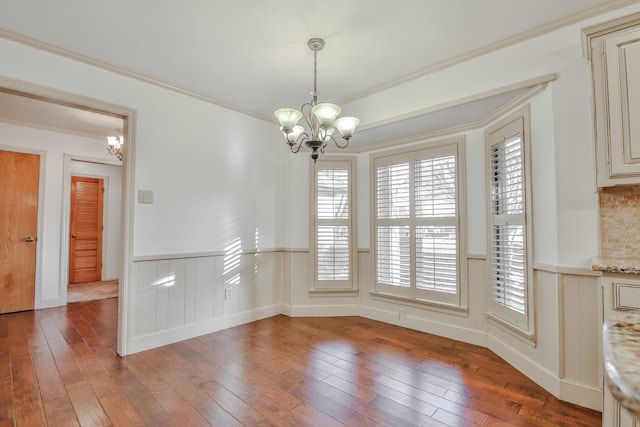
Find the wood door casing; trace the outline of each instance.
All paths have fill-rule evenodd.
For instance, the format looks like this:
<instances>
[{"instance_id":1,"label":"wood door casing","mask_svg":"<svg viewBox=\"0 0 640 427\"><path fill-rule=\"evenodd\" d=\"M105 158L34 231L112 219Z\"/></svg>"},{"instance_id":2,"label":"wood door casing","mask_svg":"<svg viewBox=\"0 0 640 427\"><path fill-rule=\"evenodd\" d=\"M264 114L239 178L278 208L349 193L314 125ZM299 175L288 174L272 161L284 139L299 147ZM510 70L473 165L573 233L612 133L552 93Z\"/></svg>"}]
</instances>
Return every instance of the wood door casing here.
<instances>
[{"instance_id":1,"label":"wood door casing","mask_svg":"<svg viewBox=\"0 0 640 427\"><path fill-rule=\"evenodd\" d=\"M70 244L69 267L69 283L79 283L97 281L101 280L102 260L103 205L103 198L104 188L103 179L73 176L71 190Z\"/></svg>"},{"instance_id":2,"label":"wood door casing","mask_svg":"<svg viewBox=\"0 0 640 427\"><path fill-rule=\"evenodd\" d=\"M0 242L0 313L4 313L28 310L34 309L36 258L37 220L40 160L40 156L36 154L20 153L0 150L0 231L1 235Z\"/></svg>"}]
</instances>

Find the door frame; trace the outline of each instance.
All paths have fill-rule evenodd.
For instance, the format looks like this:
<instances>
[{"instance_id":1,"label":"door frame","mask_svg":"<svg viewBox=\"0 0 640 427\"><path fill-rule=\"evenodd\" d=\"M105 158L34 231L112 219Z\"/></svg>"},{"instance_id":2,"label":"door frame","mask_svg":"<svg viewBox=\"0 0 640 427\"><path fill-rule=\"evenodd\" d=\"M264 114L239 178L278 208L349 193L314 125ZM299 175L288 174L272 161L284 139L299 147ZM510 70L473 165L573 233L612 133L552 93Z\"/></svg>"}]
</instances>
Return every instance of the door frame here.
<instances>
[{"instance_id":1,"label":"door frame","mask_svg":"<svg viewBox=\"0 0 640 427\"><path fill-rule=\"evenodd\" d=\"M123 135L126 141L122 163L122 187L120 244L121 250L119 281L117 340L117 353L122 356L127 355L133 325L129 324L131 300L129 285L133 272L133 232L135 199L134 188L135 167L136 121L137 111L132 108L40 85L3 76L0 76L0 87L19 92L24 95L46 102L51 102L100 113L122 117L124 121ZM36 271L36 297L41 299L42 293L41 268L43 262L42 245L39 244ZM59 294L66 300L66 283L59 283ZM43 220L40 210L44 204L39 204L39 233L43 227ZM39 193L39 198L43 196L44 190L43 181ZM60 288L64 285L64 293ZM66 235L61 241L65 241Z\"/></svg>"},{"instance_id":2,"label":"door frame","mask_svg":"<svg viewBox=\"0 0 640 427\"><path fill-rule=\"evenodd\" d=\"M38 183L38 196L36 242L35 288L34 303L34 308L42 298L42 274L43 254L44 248L41 237L41 233L44 228L44 191L45 193L44 179L46 159L46 151L42 150L16 146L4 145L0 144L0 150L4 151L40 155Z\"/></svg>"}]
</instances>

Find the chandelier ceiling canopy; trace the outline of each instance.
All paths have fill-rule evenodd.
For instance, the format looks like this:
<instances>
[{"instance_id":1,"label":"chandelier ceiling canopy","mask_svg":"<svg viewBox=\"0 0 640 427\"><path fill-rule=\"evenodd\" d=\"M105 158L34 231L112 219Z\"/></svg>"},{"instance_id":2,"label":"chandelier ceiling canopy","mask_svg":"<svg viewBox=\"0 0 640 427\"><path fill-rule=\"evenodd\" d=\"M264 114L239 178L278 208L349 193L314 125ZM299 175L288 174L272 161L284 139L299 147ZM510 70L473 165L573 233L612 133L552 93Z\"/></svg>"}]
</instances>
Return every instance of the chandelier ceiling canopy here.
<instances>
[{"instance_id":1,"label":"chandelier ceiling canopy","mask_svg":"<svg viewBox=\"0 0 640 427\"><path fill-rule=\"evenodd\" d=\"M325 45L325 40L318 38L311 38L307 44L314 53L314 68L312 97L311 101L306 103L298 110L291 108L281 108L274 112L280 124L280 129L285 137L285 141L293 153L298 153L303 143L312 150L311 156L315 161L324 150L328 143L332 141L340 148L346 148L359 123L359 119L354 117L338 117L342 109L337 105L329 103L318 103L317 78L317 54ZM336 130L346 142L342 144L335 139L334 134ZM306 123L304 127L298 124L303 117Z\"/></svg>"}]
</instances>

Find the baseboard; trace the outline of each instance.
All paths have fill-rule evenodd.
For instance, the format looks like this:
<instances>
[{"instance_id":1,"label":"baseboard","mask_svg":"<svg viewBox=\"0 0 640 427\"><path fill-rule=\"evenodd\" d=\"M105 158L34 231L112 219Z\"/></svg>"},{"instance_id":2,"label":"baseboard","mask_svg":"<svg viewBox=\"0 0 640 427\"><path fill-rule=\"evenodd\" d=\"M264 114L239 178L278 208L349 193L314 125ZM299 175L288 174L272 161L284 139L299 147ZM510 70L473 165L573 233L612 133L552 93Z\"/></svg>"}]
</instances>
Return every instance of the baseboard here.
<instances>
[{"instance_id":1,"label":"baseboard","mask_svg":"<svg viewBox=\"0 0 640 427\"><path fill-rule=\"evenodd\" d=\"M34 309L43 309L57 307L61 306L66 305L66 297L64 300L61 298L50 298L48 299L42 299L38 301L36 301L34 305Z\"/></svg>"},{"instance_id":2,"label":"baseboard","mask_svg":"<svg viewBox=\"0 0 640 427\"><path fill-rule=\"evenodd\" d=\"M363 317L403 327L452 339L484 347L487 347L487 335L485 332L454 325L408 315L400 319L397 311L393 312L376 308L360 306L360 315Z\"/></svg>"},{"instance_id":3,"label":"baseboard","mask_svg":"<svg viewBox=\"0 0 640 427\"><path fill-rule=\"evenodd\" d=\"M562 379L560 381L560 399L571 403L601 412L603 411L603 389L592 387L585 385Z\"/></svg>"},{"instance_id":4,"label":"baseboard","mask_svg":"<svg viewBox=\"0 0 640 427\"><path fill-rule=\"evenodd\" d=\"M132 338L128 345L128 354L132 354L196 337L228 328L274 316L280 314L282 311L280 303L270 306L213 319L203 322L188 325L143 336Z\"/></svg>"},{"instance_id":5,"label":"baseboard","mask_svg":"<svg viewBox=\"0 0 640 427\"><path fill-rule=\"evenodd\" d=\"M493 335L488 335L488 348L502 358L508 363L517 369L536 383L558 398L560 398L560 379L553 373L536 362L530 359Z\"/></svg>"},{"instance_id":6,"label":"baseboard","mask_svg":"<svg viewBox=\"0 0 640 427\"><path fill-rule=\"evenodd\" d=\"M287 315L285 316L293 317L292 314L292 306L289 304L282 303L281 305L280 303L280 314Z\"/></svg>"}]
</instances>

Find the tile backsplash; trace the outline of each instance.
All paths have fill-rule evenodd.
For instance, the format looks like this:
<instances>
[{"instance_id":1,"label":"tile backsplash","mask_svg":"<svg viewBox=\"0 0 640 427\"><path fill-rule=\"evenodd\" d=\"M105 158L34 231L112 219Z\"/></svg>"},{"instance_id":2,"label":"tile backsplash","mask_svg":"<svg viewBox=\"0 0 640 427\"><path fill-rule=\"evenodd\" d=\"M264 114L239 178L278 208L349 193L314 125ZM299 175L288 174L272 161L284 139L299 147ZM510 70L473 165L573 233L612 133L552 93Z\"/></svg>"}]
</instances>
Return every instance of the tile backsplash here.
<instances>
[{"instance_id":1,"label":"tile backsplash","mask_svg":"<svg viewBox=\"0 0 640 427\"><path fill-rule=\"evenodd\" d=\"M601 257L611 259L640 259L640 185L626 185L622 186L608 187L601 189L599 195L600 215Z\"/></svg>"}]
</instances>

